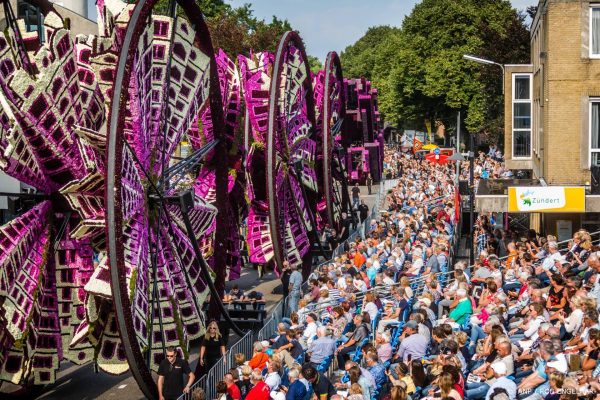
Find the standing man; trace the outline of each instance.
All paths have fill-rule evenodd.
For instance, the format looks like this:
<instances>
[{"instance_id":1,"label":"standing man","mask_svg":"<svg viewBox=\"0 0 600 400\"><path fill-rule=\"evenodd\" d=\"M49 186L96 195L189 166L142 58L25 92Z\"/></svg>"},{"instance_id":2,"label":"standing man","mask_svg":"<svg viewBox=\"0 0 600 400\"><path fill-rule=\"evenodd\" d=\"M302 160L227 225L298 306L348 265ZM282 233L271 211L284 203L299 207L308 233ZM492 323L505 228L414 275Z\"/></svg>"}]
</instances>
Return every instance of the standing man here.
<instances>
[{"instance_id":1,"label":"standing man","mask_svg":"<svg viewBox=\"0 0 600 400\"><path fill-rule=\"evenodd\" d=\"M352 205L353 209L355 210L359 207L360 191L359 185L357 182L354 187L352 189Z\"/></svg>"},{"instance_id":2,"label":"standing man","mask_svg":"<svg viewBox=\"0 0 600 400\"><path fill-rule=\"evenodd\" d=\"M368 189L368 194L371 195L372 191L372 187L373 179L371 173L368 173L366 180L366 182Z\"/></svg>"},{"instance_id":3,"label":"standing man","mask_svg":"<svg viewBox=\"0 0 600 400\"><path fill-rule=\"evenodd\" d=\"M280 279L282 283L282 291L284 303L284 310L287 300L287 298L289 294L289 288L291 272L290 266L288 261L286 259L283 263L281 275Z\"/></svg>"},{"instance_id":4,"label":"standing man","mask_svg":"<svg viewBox=\"0 0 600 400\"><path fill-rule=\"evenodd\" d=\"M298 311L298 304L301 297L302 274L297 270L297 266L293 265L289 268L291 268L291 274L289 279L289 283L288 287L289 291L289 305L290 313Z\"/></svg>"},{"instance_id":5,"label":"standing man","mask_svg":"<svg viewBox=\"0 0 600 400\"><path fill-rule=\"evenodd\" d=\"M368 215L369 207L365 204L364 200L361 200L358 209L361 223L365 221Z\"/></svg>"},{"instance_id":6,"label":"standing man","mask_svg":"<svg viewBox=\"0 0 600 400\"><path fill-rule=\"evenodd\" d=\"M159 400L174 400L178 398L184 393L188 393L195 377L191 370L187 361L176 356L176 352L174 347L171 346L166 349L166 358L160 363L158 373L158 383ZM184 374L188 375L187 383L184 387Z\"/></svg>"}]
</instances>

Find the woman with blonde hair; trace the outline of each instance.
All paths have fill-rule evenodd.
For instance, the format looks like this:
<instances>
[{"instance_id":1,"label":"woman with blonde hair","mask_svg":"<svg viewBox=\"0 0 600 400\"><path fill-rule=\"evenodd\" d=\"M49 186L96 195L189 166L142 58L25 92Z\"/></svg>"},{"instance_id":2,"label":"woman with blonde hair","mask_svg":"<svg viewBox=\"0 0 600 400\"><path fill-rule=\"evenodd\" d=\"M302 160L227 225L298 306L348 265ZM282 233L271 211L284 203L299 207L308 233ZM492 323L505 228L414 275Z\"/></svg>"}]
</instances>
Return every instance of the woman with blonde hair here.
<instances>
[{"instance_id":1,"label":"woman with blonde hair","mask_svg":"<svg viewBox=\"0 0 600 400\"><path fill-rule=\"evenodd\" d=\"M242 375L242 368L246 362L246 358L244 353L238 353L234 354L234 360L239 377L240 376Z\"/></svg>"},{"instance_id":2,"label":"woman with blonde hair","mask_svg":"<svg viewBox=\"0 0 600 400\"><path fill-rule=\"evenodd\" d=\"M414 297L413 296L413 291L411 287L410 286L410 279L406 276L402 276L400 280L400 286L404 288L407 296L410 298Z\"/></svg>"},{"instance_id":3,"label":"woman with blonde hair","mask_svg":"<svg viewBox=\"0 0 600 400\"><path fill-rule=\"evenodd\" d=\"M576 295L569 299L570 307L569 307L571 312L567 315L563 310L558 311L558 319L561 323L561 328L563 325L568 337L564 339L569 339L578 332L582 324L584 315L583 307L585 303L583 297Z\"/></svg>"},{"instance_id":4,"label":"woman with blonde hair","mask_svg":"<svg viewBox=\"0 0 600 400\"><path fill-rule=\"evenodd\" d=\"M208 372L217 362L220 358L226 354L225 340L221 334L217 322L213 320L208 325L200 346L200 357L195 371L195 375L198 379Z\"/></svg>"},{"instance_id":5,"label":"woman with blonde hair","mask_svg":"<svg viewBox=\"0 0 600 400\"><path fill-rule=\"evenodd\" d=\"M365 295L364 300L364 304L363 311L368 313L372 321L373 320L374 320L379 311L379 309L375 303L375 296L373 292L369 292Z\"/></svg>"},{"instance_id":6,"label":"woman with blonde hair","mask_svg":"<svg viewBox=\"0 0 600 400\"><path fill-rule=\"evenodd\" d=\"M391 395L391 400L405 400L408 398L406 389L402 386L394 386L391 388L390 397Z\"/></svg>"},{"instance_id":7,"label":"woman with blonde hair","mask_svg":"<svg viewBox=\"0 0 600 400\"><path fill-rule=\"evenodd\" d=\"M346 400L366 400L363 394L361 386L357 383L353 383L350 388L349 391L349 395Z\"/></svg>"},{"instance_id":8,"label":"woman with blonde hair","mask_svg":"<svg viewBox=\"0 0 600 400\"><path fill-rule=\"evenodd\" d=\"M456 382L450 373L444 371L438 378L437 384L441 392L440 397L443 398L449 397L455 400L462 400L462 397L454 387Z\"/></svg>"}]
</instances>

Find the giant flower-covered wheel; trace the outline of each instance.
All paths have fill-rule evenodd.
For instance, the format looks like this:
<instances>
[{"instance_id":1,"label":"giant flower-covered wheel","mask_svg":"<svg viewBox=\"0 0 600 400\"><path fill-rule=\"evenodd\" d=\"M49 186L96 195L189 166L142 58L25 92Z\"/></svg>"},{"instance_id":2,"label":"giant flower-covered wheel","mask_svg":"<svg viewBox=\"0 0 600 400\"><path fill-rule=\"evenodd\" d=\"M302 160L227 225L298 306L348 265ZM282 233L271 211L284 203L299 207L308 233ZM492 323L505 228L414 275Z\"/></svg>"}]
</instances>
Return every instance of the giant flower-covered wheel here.
<instances>
[{"instance_id":1,"label":"giant flower-covered wheel","mask_svg":"<svg viewBox=\"0 0 600 400\"><path fill-rule=\"evenodd\" d=\"M107 168L106 187L107 247L112 294L123 353L138 384L147 397L156 397L156 387L149 372L163 360L165 346L177 346L185 352L189 340L200 336L203 331L202 303L209 288L222 315L227 316L213 282L213 275L225 277L227 239L232 226L224 209L228 199L228 141L224 131L221 91L217 64L207 28L197 5L189 1L176 1L182 12L163 17L152 12L156 0L141 1L118 14L116 36L121 44L115 67L107 134ZM205 143L198 142L191 156L173 164L173 154L179 142L198 122L199 116L206 123L210 119L210 131L204 134ZM197 183L194 172L202 159L206 168ZM187 175L191 177L189 186L177 184ZM204 257L212 257L212 272ZM204 187L193 189L194 182Z\"/></svg>"},{"instance_id":2,"label":"giant flower-covered wheel","mask_svg":"<svg viewBox=\"0 0 600 400\"><path fill-rule=\"evenodd\" d=\"M215 284L218 289L222 289L226 277L230 280L239 278L242 265L242 260L240 255L243 242L240 232L240 223L246 216L246 203L244 198L245 182L245 175L242 169L243 164L244 146L237 141L236 132L240 119L241 103L241 88L239 72L234 62L220 49L216 55L216 62L223 101L225 125L221 138L225 143L226 154L226 167L212 161L215 153L209 154L208 160L204 163L194 184L194 190L197 196L215 205L224 218L220 226L226 228L226 240L225 248L213 251L211 236L217 224L215 220L207 233L203 237L203 244L206 250L208 264L216 270L215 258L218 251L223 251L226 257L225 264L227 268L216 271L218 275ZM215 139L210 108L201 109L199 117L192 125L188 134L193 149L198 150ZM216 199L216 181L217 169L227 170L227 199L225 204L217 204Z\"/></svg>"},{"instance_id":3,"label":"giant flower-covered wheel","mask_svg":"<svg viewBox=\"0 0 600 400\"><path fill-rule=\"evenodd\" d=\"M269 91L274 58L273 54L267 52L253 53L249 57L238 55L246 111L244 137L246 185L246 194L249 204L248 215L246 221L246 237L250 263L265 264L271 262L274 256L272 239L269 224L269 217L265 173L265 155L268 120Z\"/></svg>"},{"instance_id":4,"label":"giant flower-covered wheel","mask_svg":"<svg viewBox=\"0 0 600 400\"><path fill-rule=\"evenodd\" d=\"M284 260L296 265L310 263L310 249L309 234L316 232L315 211L318 197L315 164L316 143L314 138L315 114L311 76L303 43L298 34L294 32L287 32L280 40L274 61L272 78L270 82L265 161L266 167L266 195L268 203L269 225L276 265L281 266Z\"/></svg>"},{"instance_id":5,"label":"giant flower-covered wheel","mask_svg":"<svg viewBox=\"0 0 600 400\"><path fill-rule=\"evenodd\" d=\"M18 214L0 229L0 380L17 385L53 383L60 362L65 359L80 365L93 360L101 367L112 360L101 351L113 342L109 326L110 314L99 299L88 292L94 271L94 258L101 258L103 248L104 204L103 175L105 168L103 150L85 132L98 132L104 122L104 100L90 62L90 45L82 38L72 39L63 21L57 14L50 12L44 18L45 43L41 45L36 32L21 32L9 13L6 17L11 27L0 35L0 170L28 187L29 194L11 193L11 198L20 200Z\"/></svg>"},{"instance_id":6,"label":"giant flower-covered wheel","mask_svg":"<svg viewBox=\"0 0 600 400\"><path fill-rule=\"evenodd\" d=\"M330 227L340 230L342 221L342 213L349 211L349 195L348 191L345 155L346 151L342 139L345 114L345 106L344 85L341 64L337 53L331 51L327 56L324 68L314 78L314 90L316 111L317 137L317 174L320 193L321 197L317 207L320 216L319 220L328 223Z\"/></svg>"}]
</instances>

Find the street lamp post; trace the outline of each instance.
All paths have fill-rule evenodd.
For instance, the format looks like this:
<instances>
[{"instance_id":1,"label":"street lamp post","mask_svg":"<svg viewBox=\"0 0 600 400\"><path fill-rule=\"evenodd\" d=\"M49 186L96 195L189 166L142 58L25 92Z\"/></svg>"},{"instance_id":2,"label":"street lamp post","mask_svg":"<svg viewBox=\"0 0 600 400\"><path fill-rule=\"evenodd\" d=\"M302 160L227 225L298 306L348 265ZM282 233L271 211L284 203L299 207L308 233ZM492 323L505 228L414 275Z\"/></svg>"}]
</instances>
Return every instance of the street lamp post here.
<instances>
[{"instance_id":1,"label":"street lamp post","mask_svg":"<svg viewBox=\"0 0 600 400\"><path fill-rule=\"evenodd\" d=\"M470 55L465 54L464 56L463 54L463 59L471 61L482 64L491 65L495 65L501 68L502 72L502 93L504 96L504 90L505 70L504 65L493 61L478 57Z\"/></svg>"},{"instance_id":2,"label":"street lamp post","mask_svg":"<svg viewBox=\"0 0 600 400\"><path fill-rule=\"evenodd\" d=\"M470 135L470 146L469 159L470 163L469 168L469 182L470 216L471 239L473 242L470 247L470 263L473 264L474 260L474 199L475 195L474 180L474 156L475 158L474 140L473 135ZM504 85L505 87L505 68L503 64L495 62L494 61L471 55L464 54L463 59L486 65L495 65L501 68L502 72L502 95L505 95Z\"/></svg>"}]
</instances>

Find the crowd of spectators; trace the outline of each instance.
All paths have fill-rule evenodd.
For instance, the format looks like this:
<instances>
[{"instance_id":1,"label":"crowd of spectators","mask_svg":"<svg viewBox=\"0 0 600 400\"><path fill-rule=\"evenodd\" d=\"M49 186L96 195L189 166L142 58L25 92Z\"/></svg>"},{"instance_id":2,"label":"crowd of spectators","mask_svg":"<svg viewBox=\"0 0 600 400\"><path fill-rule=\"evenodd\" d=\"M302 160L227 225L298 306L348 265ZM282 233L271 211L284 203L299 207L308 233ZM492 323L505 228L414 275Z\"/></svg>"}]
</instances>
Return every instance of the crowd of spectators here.
<instances>
[{"instance_id":1,"label":"crowd of spectators","mask_svg":"<svg viewBox=\"0 0 600 400\"><path fill-rule=\"evenodd\" d=\"M310 275L307 287L303 286L300 272L288 265L290 317L279 324L277 333L269 340L255 343L253 355L236 354L237 368L232 369L220 385L223 400L247 399L334 400L406 399L505 400L575 399L579 396L594 397L600 390L598 302L600 295L600 254L591 234L582 230L575 233L571 242L562 249L554 236L541 236L532 230L522 237L494 231L479 250L473 267L462 261L452 263L452 247L455 242L457 206L454 202L454 168L413 159L409 154L385 154L399 171L397 185L386 194L385 209L378 220L371 221L368 235L353 240L345 254L321 266ZM490 219L482 217L478 222L489 230Z\"/></svg>"}]
</instances>

